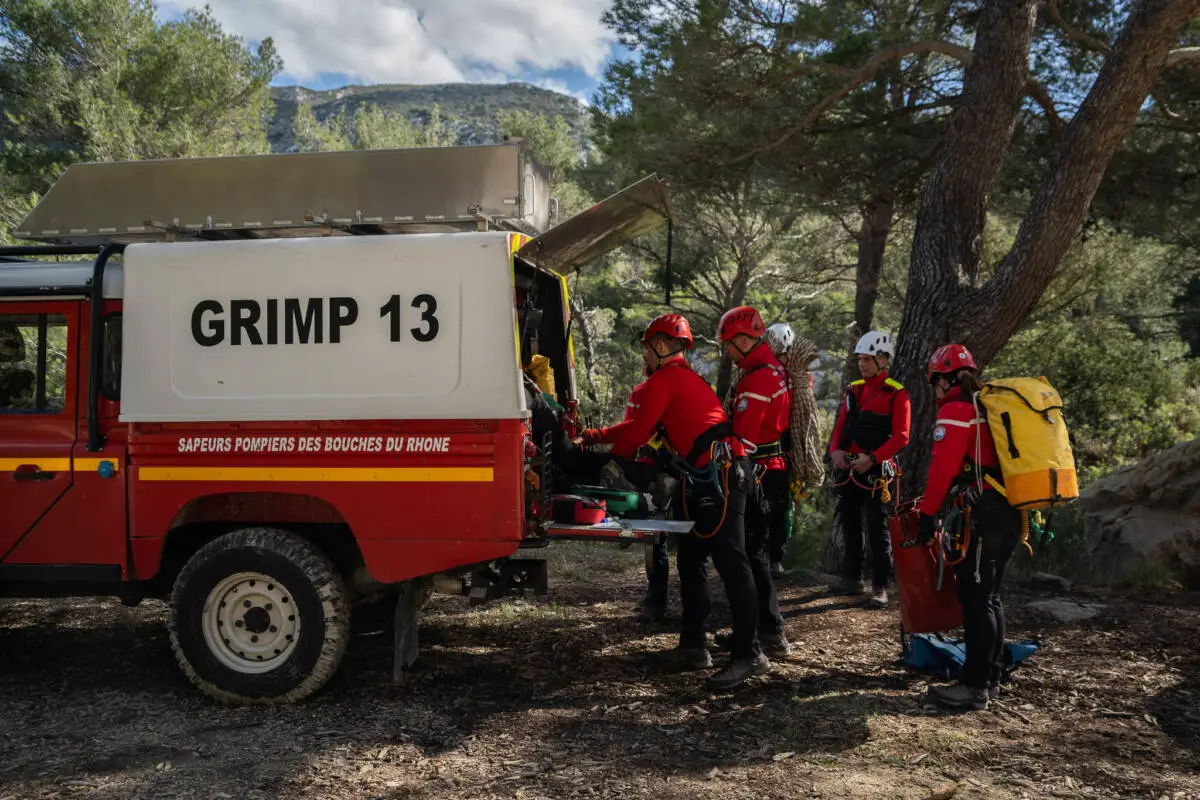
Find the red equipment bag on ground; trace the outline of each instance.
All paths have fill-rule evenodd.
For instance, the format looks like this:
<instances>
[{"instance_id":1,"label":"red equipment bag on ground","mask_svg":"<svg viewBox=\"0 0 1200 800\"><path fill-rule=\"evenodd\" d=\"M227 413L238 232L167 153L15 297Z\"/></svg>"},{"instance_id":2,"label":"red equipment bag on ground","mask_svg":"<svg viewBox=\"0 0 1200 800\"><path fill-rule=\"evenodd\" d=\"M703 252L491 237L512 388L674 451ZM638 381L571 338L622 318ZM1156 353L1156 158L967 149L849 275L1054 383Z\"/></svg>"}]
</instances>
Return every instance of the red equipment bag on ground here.
<instances>
[{"instance_id":1,"label":"red equipment bag on ground","mask_svg":"<svg viewBox=\"0 0 1200 800\"><path fill-rule=\"evenodd\" d=\"M904 633L936 633L949 631L962 627L962 609L957 593L956 581L952 567L943 563L941 567L941 587L939 591L939 557L941 548L940 537L925 545L921 545L918 540L919 515L916 500L902 505L888 521Z\"/></svg>"}]
</instances>

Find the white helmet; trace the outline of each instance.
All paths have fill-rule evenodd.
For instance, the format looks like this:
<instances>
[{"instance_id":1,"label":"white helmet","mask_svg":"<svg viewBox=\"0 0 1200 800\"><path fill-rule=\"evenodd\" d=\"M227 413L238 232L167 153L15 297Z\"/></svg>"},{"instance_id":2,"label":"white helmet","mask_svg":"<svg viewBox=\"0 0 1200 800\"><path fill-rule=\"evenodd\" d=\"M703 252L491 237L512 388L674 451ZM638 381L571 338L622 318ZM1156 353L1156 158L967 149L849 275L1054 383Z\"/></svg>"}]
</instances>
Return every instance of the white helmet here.
<instances>
[{"instance_id":1,"label":"white helmet","mask_svg":"<svg viewBox=\"0 0 1200 800\"><path fill-rule=\"evenodd\" d=\"M773 352L777 355L788 350L792 345L795 340L795 335L788 324L780 322L769 326L765 335L766 341Z\"/></svg>"},{"instance_id":2,"label":"white helmet","mask_svg":"<svg viewBox=\"0 0 1200 800\"><path fill-rule=\"evenodd\" d=\"M872 330L868 332L859 339L854 352L859 355L885 355L889 357L894 357L894 345L890 336L884 332Z\"/></svg>"}]
</instances>

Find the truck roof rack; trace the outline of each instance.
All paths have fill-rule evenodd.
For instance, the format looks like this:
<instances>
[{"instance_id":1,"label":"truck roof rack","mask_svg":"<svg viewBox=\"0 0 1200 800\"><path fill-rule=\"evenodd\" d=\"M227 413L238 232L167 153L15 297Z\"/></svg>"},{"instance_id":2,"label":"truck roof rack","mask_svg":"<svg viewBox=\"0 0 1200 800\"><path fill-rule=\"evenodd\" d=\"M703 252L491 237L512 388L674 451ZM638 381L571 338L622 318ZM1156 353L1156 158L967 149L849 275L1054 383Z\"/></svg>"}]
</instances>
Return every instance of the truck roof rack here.
<instances>
[{"instance_id":1,"label":"truck roof rack","mask_svg":"<svg viewBox=\"0 0 1200 800\"><path fill-rule=\"evenodd\" d=\"M535 235L547 230L551 222L549 179L521 139L498 145L256 155L78 164L69 167L12 234L19 239L60 245L93 246L147 242L497 230L510 230Z\"/></svg>"}]
</instances>

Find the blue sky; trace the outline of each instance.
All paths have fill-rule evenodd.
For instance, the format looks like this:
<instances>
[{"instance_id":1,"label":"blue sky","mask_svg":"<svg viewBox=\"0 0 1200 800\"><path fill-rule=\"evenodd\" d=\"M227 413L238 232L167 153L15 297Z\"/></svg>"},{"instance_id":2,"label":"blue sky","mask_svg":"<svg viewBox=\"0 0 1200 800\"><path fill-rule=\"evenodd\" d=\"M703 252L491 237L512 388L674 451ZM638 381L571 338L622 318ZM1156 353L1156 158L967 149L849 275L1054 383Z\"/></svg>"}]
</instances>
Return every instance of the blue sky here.
<instances>
[{"instance_id":1,"label":"blue sky","mask_svg":"<svg viewBox=\"0 0 1200 800\"><path fill-rule=\"evenodd\" d=\"M214 15L227 31L240 35L253 45L270 36L284 61L284 71L275 84L298 84L314 89L326 89L353 83L526 82L573 95L586 102L597 85L605 65L617 52L615 39L600 21L609 0L324 0L208 0ZM170 18L204 1L158 0L161 15Z\"/></svg>"}]
</instances>

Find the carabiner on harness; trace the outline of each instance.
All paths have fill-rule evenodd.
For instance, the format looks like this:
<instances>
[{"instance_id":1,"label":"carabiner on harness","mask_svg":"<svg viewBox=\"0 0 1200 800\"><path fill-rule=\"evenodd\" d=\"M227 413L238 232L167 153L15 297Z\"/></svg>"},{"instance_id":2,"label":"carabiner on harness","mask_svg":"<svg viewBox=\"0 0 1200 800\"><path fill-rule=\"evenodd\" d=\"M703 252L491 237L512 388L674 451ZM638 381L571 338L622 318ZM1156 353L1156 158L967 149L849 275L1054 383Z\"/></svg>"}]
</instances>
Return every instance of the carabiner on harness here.
<instances>
[{"instance_id":1,"label":"carabiner on harness","mask_svg":"<svg viewBox=\"0 0 1200 800\"><path fill-rule=\"evenodd\" d=\"M688 484L695 485L719 486L723 496L723 503L721 516L713 530L707 533L702 533L697 530L693 531L696 536L702 539L709 539L716 535L724 523L728 510L730 487L730 470L734 463L732 451L728 443L723 441L714 441L709 448L709 463L702 469L696 469L683 458L676 454L675 463L684 479L685 484L682 494L682 506L685 518L691 518L688 508Z\"/></svg>"}]
</instances>

